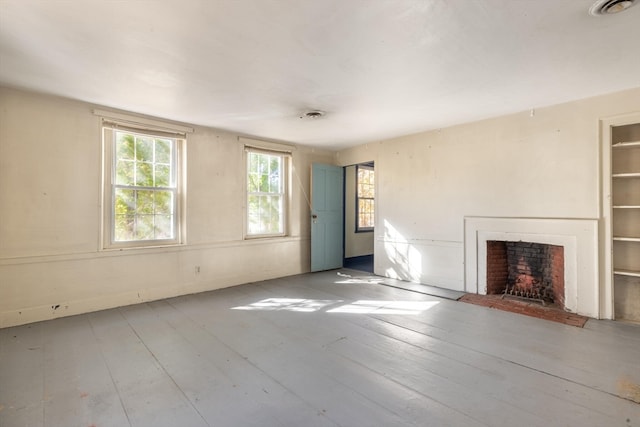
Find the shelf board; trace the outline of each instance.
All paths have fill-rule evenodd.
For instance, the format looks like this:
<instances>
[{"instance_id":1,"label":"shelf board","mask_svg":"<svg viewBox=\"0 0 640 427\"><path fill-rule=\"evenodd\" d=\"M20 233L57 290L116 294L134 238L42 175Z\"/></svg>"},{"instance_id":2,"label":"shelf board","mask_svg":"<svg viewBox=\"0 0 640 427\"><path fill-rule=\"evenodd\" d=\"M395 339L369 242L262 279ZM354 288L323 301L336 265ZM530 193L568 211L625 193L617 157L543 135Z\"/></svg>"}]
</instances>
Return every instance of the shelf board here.
<instances>
[{"instance_id":1,"label":"shelf board","mask_svg":"<svg viewBox=\"0 0 640 427\"><path fill-rule=\"evenodd\" d=\"M627 148L640 147L640 141L630 141L628 142L619 142L612 145L613 148Z\"/></svg>"},{"instance_id":2,"label":"shelf board","mask_svg":"<svg viewBox=\"0 0 640 427\"><path fill-rule=\"evenodd\" d=\"M621 241L636 242L640 242L640 237L634 237L618 236L614 236L613 239L615 241Z\"/></svg>"},{"instance_id":3,"label":"shelf board","mask_svg":"<svg viewBox=\"0 0 640 427\"><path fill-rule=\"evenodd\" d=\"M640 177L640 172L634 172L632 173L617 173L610 175L614 178L631 178Z\"/></svg>"},{"instance_id":4,"label":"shelf board","mask_svg":"<svg viewBox=\"0 0 640 427\"><path fill-rule=\"evenodd\" d=\"M640 209L640 205L614 205L613 208L616 209Z\"/></svg>"},{"instance_id":5,"label":"shelf board","mask_svg":"<svg viewBox=\"0 0 640 427\"><path fill-rule=\"evenodd\" d=\"M630 270L614 269L614 274L617 275L629 276L636 277L640 277L640 271Z\"/></svg>"}]
</instances>

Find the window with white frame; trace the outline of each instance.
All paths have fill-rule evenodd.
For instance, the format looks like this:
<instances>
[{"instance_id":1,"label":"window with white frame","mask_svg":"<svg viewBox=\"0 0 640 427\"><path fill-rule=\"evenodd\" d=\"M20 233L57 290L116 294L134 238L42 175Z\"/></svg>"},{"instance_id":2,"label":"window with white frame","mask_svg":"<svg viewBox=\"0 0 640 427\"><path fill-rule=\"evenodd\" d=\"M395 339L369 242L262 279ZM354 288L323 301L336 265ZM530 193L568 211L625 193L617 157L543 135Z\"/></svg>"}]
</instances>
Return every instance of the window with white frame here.
<instances>
[{"instance_id":1,"label":"window with white frame","mask_svg":"<svg viewBox=\"0 0 640 427\"><path fill-rule=\"evenodd\" d=\"M356 167L356 232L373 231L374 227L375 211L375 174L373 165L365 164L361 164Z\"/></svg>"},{"instance_id":2,"label":"window with white frame","mask_svg":"<svg viewBox=\"0 0 640 427\"><path fill-rule=\"evenodd\" d=\"M247 208L246 229L247 237L284 236L286 232L287 209L288 175L288 162L290 157L290 153L263 150L246 146L246 178L247 182L246 203Z\"/></svg>"},{"instance_id":3,"label":"window with white frame","mask_svg":"<svg viewBox=\"0 0 640 427\"><path fill-rule=\"evenodd\" d=\"M115 125L105 125L103 129L103 138L105 154L104 179L105 184L104 229L104 247L133 247L167 245L181 243L181 198L183 193L180 189L181 181L180 161L185 136L156 131L136 129Z\"/></svg>"}]
</instances>

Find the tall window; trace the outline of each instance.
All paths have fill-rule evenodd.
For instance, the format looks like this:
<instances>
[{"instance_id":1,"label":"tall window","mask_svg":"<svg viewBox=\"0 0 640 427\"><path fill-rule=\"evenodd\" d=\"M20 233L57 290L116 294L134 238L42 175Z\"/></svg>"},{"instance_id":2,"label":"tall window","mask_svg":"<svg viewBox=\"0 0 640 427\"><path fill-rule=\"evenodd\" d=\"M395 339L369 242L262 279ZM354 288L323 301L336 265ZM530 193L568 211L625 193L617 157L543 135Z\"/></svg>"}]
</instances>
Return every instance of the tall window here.
<instances>
[{"instance_id":1,"label":"tall window","mask_svg":"<svg viewBox=\"0 0 640 427\"><path fill-rule=\"evenodd\" d=\"M374 169L372 165L357 165L356 183L357 187L356 192L356 231L372 231L374 227L375 199L375 190Z\"/></svg>"},{"instance_id":2,"label":"tall window","mask_svg":"<svg viewBox=\"0 0 640 427\"><path fill-rule=\"evenodd\" d=\"M135 246L147 246L180 243L179 163L181 139L166 134L130 129L104 127L105 155L105 246L110 247Z\"/></svg>"},{"instance_id":3,"label":"tall window","mask_svg":"<svg viewBox=\"0 0 640 427\"><path fill-rule=\"evenodd\" d=\"M246 151L247 163L247 236L251 237L264 236L281 236L286 234L285 226L286 222L287 188L287 162L290 154L284 153L264 151L247 147Z\"/></svg>"}]
</instances>

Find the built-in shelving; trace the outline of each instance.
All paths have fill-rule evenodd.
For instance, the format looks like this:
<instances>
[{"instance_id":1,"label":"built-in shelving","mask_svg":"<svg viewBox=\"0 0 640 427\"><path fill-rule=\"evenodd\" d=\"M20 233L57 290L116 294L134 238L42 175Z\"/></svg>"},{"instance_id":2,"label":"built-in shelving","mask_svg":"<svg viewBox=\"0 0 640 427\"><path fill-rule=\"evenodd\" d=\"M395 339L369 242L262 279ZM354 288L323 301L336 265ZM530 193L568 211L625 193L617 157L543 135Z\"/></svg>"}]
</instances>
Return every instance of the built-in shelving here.
<instances>
[{"instance_id":1,"label":"built-in shelving","mask_svg":"<svg viewBox=\"0 0 640 427\"><path fill-rule=\"evenodd\" d=\"M615 241L619 241L636 242L640 242L640 237L630 237L614 236L613 239Z\"/></svg>"},{"instance_id":2,"label":"built-in shelving","mask_svg":"<svg viewBox=\"0 0 640 427\"><path fill-rule=\"evenodd\" d=\"M616 173L612 174L612 177L615 178L633 178L640 177L640 172L634 172L630 173Z\"/></svg>"},{"instance_id":3,"label":"built-in shelving","mask_svg":"<svg viewBox=\"0 0 640 427\"><path fill-rule=\"evenodd\" d=\"M625 148L629 148L640 147L640 141L631 141L629 142L620 142L612 144L612 148L616 149Z\"/></svg>"},{"instance_id":4,"label":"built-in shelving","mask_svg":"<svg viewBox=\"0 0 640 427\"><path fill-rule=\"evenodd\" d=\"M603 265L605 274L602 290L602 314L604 318L613 318L640 322L640 111L602 120L601 169L602 173L602 207L603 233L606 238L601 242L604 247Z\"/></svg>"},{"instance_id":5,"label":"built-in shelving","mask_svg":"<svg viewBox=\"0 0 640 427\"><path fill-rule=\"evenodd\" d=\"M612 189L612 236L614 288L621 294L634 295L638 292L630 292L631 288L637 289L640 285L640 179L640 128L640 123L613 128L611 143L611 167ZM619 302L617 306L622 307L616 315L624 318L630 316L626 311L636 303Z\"/></svg>"},{"instance_id":6,"label":"built-in shelving","mask_svg":"<svg viewBox=\"0 0 640 427\"><path fill-rule=\"evenodd\" d=\"M625 270L619 269L621 270L614 270L614 274L616 275L625 276L636 277L640 277L640 271L629 270Z\"/></svg>"}]
</instances>

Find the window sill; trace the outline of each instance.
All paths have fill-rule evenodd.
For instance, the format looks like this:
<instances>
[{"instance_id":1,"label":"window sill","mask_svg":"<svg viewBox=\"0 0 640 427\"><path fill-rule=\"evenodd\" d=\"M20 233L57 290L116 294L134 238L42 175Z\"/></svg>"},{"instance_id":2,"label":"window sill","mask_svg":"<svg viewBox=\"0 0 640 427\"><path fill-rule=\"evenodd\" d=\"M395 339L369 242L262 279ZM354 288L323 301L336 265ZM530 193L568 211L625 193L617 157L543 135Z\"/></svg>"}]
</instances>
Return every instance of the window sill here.
<instances>
[{"instance_id":1,"label":"window sill","mask_svg":"<svg viewBox=\"0 0 640 427\"><path fill-rule=\"evenodd\" d=\"M154 250L167 248L169 249L184 246L186 245L184 243L174 242L168 243L160 243L145 245L132 245L114 246L104 247L99 251L106 252L113 252L143 250Z\"/></svg>"}]
</instances>

